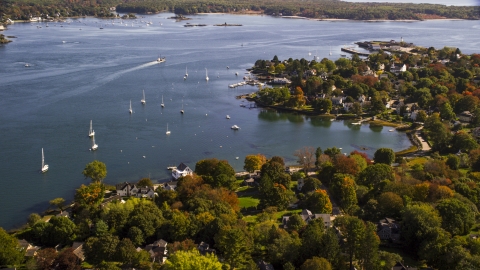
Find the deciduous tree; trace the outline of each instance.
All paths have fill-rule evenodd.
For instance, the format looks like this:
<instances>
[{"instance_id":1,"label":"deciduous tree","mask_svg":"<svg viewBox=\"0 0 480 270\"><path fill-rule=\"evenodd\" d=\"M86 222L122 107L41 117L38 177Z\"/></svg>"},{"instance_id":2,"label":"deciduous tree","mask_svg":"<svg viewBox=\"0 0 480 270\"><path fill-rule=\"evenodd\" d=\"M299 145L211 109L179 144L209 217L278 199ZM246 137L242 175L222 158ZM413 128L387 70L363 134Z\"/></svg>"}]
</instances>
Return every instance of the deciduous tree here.
<instances>
[{"instance_id":1,"label":"deciduous tree","mask_svg":"<svg viewBox=\"0 0 480 270\"><path fill-rule=\"evenodd\" d=\"M374 160L376 164L381 163L390 165L390 164L394 162L395 158L395 154L392 149L388 148L379 148L374 154Z\"/></svg>"},{"instance_id":2,"label":"deciduous tree","mask_svg":"<svg viewBox=\"0 0 480 270\"><path fill-rule=\"evenodd\" d=\"M256 155L248 155L245 157L244 164L244 169L249 172L251 173L255 171L256 170L260 170L262 166L266 161L266 157L264 155L258 154Z\"/></svg>"},{"instance_id":3,"label":"deciduous tree","mask_svg":"<svg viewBox=\"0 0 480 270\"><path fill-rule=\"evenodd\" d=\"M82 173L85 177L86 178L90 178L94 182L100 182L106 177L107 173L106 164L97 160L95 160L92 162L87 164L85 168Z\"/></svg>"},{"instance_id":4,"label":"deciduous tree","mask_svg":"<svg viewBox=\"0 0 480 270\"><path fill-rule=\"evenodd\" d=\"M324 258L314 257L311 259L309 259L304 262L300 268L302 270L331 270L332 268L331 264Z\"/></svg>"},{"instance_id":5,"label":"deciduous tree","mask_svg":"<svg viewBox=\"0 0 480 270\"><path fill-rule=\"evenodd\" d=\"M20 249L18 245L18 240L14 237L9 235L4 229L0 227L0 265L16 265L22 262L24 258L25 250Z\"/></svg>"},{"instance_id":6,"label":"deciduous tree","mask_svg":"<svg viewBox=\"0 0 480 270\"><path fill-rule=\"evenodd\" d=\"M189 251L178 251L171 255L165 263L163 268L166 270L193 270L200 269L223 270L222 265L214 254L206 254L205 256L201 255L196 249Z\"/></svg>"}]
</instances>

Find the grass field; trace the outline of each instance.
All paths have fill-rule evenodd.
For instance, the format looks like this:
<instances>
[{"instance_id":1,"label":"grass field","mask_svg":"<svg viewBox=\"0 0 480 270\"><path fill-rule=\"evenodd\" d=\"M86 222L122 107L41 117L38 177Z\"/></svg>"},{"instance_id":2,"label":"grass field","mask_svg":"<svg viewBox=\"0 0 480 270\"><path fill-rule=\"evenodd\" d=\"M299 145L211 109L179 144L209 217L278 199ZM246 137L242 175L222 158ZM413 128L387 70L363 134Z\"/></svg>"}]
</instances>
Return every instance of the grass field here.
<instances>
[{"instance_id":1,"label":"grass field","mask_svg":"<svg viewBox=\"0 0 480 270\"><path fill-rule=\"evenodd\" d=\"M240 207L243 208L251 207L255 207L259 204L259 200L260 199L249 196L250 197L242 197L238 198L240 203Z\"/></svg>"}]
</instances>

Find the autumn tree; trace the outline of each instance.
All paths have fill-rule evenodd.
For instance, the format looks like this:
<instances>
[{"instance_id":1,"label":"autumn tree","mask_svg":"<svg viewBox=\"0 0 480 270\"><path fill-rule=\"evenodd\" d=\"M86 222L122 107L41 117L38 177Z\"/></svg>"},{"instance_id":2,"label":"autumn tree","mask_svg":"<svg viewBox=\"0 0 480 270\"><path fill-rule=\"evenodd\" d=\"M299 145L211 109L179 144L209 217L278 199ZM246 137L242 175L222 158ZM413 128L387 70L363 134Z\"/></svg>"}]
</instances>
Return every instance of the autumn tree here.
<instances>
[{"instance_id":1,"label":"autumn tree","mask_svg":"<svg viewBox=\"0 0 480 270\"><path fill-rule=\"evenodd\" d=\"M235 171L231 165L225 160L219 160L215 158L210 159L199 160L196 164L195 169L195 173L203 178L206 183L213 187L224 187L233 190L236 188L236 184Z\"/></svg>"},{"instance_id":2,"label":"autumn tree","mask_svg":"<svg viewBox=\"0 0 480 270\"><path fill-rule=\"evenodd\" d=\"M85 168L82 173L85 177L86 178L90 178L94 182L100 182L106 177L107 173L107 171L105 163L95 160L92 162L87 164Z\"/></svg>"},{"instance_id":3,"label":"autumn tree","mask_svg":"<svg viewBox=\"0 0 480 270\"><path fill-rule=\"evenodd\" d=\"M255 171L256 170L260 170L262 166L266 161L266 157L264 155L258 154L256 155L248 155L245 157L244 164L244 169L249 172L251 173Z\"/></svg>"},{"instance_id":4,"label":"autumn tree","mask_svg":"<svg viewBox=\"0 0 480 270\"><path fill-rule=\"evenodd\" d=\"M332 211L332 205L327 193L325 190L324 190L319 189L309 194L305 201L305 204L306 208L307 208L313 212L318 213L325 213L330 214Z\"/></svg>"},{"instance_id":5,"label":"autumn tree","mask_svg":"<svg viewBox=\"0 0 480 270\"><path fill-rule=\"evenodd\" d=\"M305 172L308 172L309 169L312 168L315 163L315 148L310 146L306 147L301 148L303 149L296 150L294 154L297 158L297 163L301 165L304 169Z\"/></svg>"},{"instance_id":6,"label":"autumn tree","mask_svg":"<svg viewBox=\"0 0 480 270\"><path fill-rule=\"evenodd\" d=\"M103 200L105 193L105 187L102 183L98 182L94 182L86 186L82 184L76 191L74 198L75 203L79 206L88 208L93 207L97 207Z\"/></svg>"},{"instance_id":7,"label":"autumn tree","mask_svg":"<svg viewBox=\"0 0 480 270\"><path fill-rule=\"evenodd\" d=\"M313 257L314 258L309 259L304 262L300 268L302 270L331 270L332 268L331 264L325 258Z\"/></svg>"},{"instance_id":8,"label":"autumn tree","mask_svg":"<svg viewBox=\"0 0 480 270\"><path fill-rule=\"evenodd\" d=\"M189 251L178 251L171 255L169 257L162 268L166 270L187 270L202 269L219 270L223 270L222 265L214 254L210 253L205 255L206 256L201 255L197 249L194 249Z\"/></svg>"}]
</instances>

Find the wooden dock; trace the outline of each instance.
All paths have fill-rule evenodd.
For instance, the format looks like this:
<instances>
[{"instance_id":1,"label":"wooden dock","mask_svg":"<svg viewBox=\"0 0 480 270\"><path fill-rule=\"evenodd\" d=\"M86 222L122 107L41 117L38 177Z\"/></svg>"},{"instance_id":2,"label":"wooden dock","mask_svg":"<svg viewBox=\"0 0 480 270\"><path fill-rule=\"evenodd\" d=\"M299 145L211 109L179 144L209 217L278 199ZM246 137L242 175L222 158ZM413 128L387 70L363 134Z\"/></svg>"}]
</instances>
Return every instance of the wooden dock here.
<instances>
[{"instance_id":1,"label":"wooden dock","mask_svg":"<svg viewBox=\"0 0 480 270\"><path fill-rule=\"evenodd\" d=\"M356 50L352 48L348 48L344 47L345 48L341 48L341 51L346 52L352 54L356 54L360 56L368 56L371 54L369 53L362 52L356 51Z\"/></svg>"}]
</instances>

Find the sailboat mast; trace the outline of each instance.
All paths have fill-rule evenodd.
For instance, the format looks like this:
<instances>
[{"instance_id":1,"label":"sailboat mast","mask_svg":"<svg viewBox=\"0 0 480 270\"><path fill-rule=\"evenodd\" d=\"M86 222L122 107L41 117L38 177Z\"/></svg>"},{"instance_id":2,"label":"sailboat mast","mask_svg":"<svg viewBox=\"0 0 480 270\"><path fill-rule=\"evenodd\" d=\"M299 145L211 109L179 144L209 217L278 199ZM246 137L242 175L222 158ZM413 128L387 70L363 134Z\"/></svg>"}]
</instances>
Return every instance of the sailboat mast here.
<instances>
[{"instance_id":1,"label":"sailboat mast","mask_svg":"<svg viewBox=\"0 0 480 270\"><path fill-rule=\"evenodd\" d=\"M44 152L42 147L42 167L41 167L43 171L44 165Z\"/></svg>"}]
</instances>

